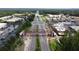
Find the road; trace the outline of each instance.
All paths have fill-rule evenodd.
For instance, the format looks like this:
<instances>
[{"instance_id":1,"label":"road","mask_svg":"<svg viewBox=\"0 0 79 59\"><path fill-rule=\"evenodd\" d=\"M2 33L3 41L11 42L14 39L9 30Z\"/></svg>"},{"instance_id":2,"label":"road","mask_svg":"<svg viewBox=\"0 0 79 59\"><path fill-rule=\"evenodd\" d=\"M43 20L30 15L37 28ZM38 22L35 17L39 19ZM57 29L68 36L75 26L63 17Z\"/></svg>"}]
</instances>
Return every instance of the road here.
<instances>
[{"instance_id":1,"label":"road","mask_svg":"<svg viewBox=\"0 0 79 59\"><path fill-rule=\"evenodd\" d=\"M35 45L36 39L36 37L31 35L33 33L28 32L30 33L26 34L26 36L24 38L24 43L25 47L24 45L24 51L34 51L35 49L35 47L36 43ZM30 27L30 31L31 31L35 30L35 26L32 25L31 29Z\"/></svg>"},{"instance_id":2,"label":"road","mask_svg":"<svg viewBox=\"0 0 79 59\"><path fill-rule=\"evenodd\" d=\"M38 26L38 31L40 32L41 31L43 32L39 33L39 39L42 52L43 51L49 51L49 45L47 39L48 38L44 35L46 35L45 28L46 30L45 26L46 27L44 22L43 22L41 17L40 16L38 12L37 13L35 16L35 17L34 21L36 21L32 23L36 26L34 27ZM42 36L43 35L45 36Z\"/></svg>"},{"instance_id":3,"label":"road","mask_svg":"<svg viewBox=\"0 0 79 59\"><path fill-rule=\"evenodd\" d=\"M46 28L44 27L46 27L44 22L42 22L42 20L39 14L38 17L38 21L39 19L38 23L39 27L38 31L43 31L43 33L39 33L39 36L41 48L42 51L49 51L49 46L46 35L46 30L45 32ZM45 36L42 36L43 35Z\"/></svg>"},{"instance_id":4,"label":"road","mask_svg":"<svg viewBox=\"0 0 79 59\"><path fill-rule=\"evenodd\" d=\"M46 23L42 22L42 18L40 16L38 11L37 11L34 18L34 21L32 22L32 26L30 30L33 31L35 31L38 25L38 31L44 31L43 33L39 33L39 39L42 52L43 51L49 51L49 45L47 39L47 37L46 36L42 36L42 34L46 35L45 30L46 28L45 29L45 24ZM30 33L28 37L26 34L25 40L26 38L28 39L24 41L25 43L25 45L24 50L27 51L34 51L35 50L36 42L36 36L32 36L31 34L33 33ZM30 35L31 35L31 36L30 37Z\"/></svg>"}]
</instances>

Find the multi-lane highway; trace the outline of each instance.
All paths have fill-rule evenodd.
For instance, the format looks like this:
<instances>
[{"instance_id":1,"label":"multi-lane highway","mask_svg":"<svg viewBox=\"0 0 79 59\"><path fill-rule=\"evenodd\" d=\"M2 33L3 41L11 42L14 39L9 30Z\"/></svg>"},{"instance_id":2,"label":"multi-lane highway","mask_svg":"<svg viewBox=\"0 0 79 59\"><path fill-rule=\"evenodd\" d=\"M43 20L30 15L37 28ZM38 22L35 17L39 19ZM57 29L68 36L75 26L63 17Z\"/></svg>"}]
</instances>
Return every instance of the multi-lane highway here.
<instances>
[{"instance_id":1,"label":"multi-lane highway","mask_svg":"<svg viewBox=\"0 0 79 59\"><path fill-rule=\"evenodd\" d=\"M49 51L49 46L46 35L46 31L44 30L46 30L45 26L46 28L44 21L43 23L42 19L39 14L37 15L38 19L37 17L38 21L38 28L39 26L38 31L41 33L39 33L39 37L41 49L43 51ZM42 32L40 32L40 31L41 31Z\"/></svg>"},{"instance_id":2,"label":"multi-lane highway","mask_svg":"<svg viewBox=\"0 0 79 59\"><path fill-rule=\"evenodd\" d=\"M35 50L35 46L36 44L35 45L36 39L36 37L32 35L34 34L30 33L34 31L36 27L34 25L30 28L30 32L29 30L28 34L25 35L24 43L25 47L24 45L24 51L34 51Z\"/></svg>"},{"instance_id":3,"label":"multi-lane highway","mask_svg":"<svg viewBox=\"0 0 79 59\"><path fill-rule=\"evenodd\" d=\"M42 18L40 16L38 10L35 15L34 20L32 23L32 26L30 30L33 32L34 30L34 33L38 25L38 31L40 32L39 34L38 32L40 44L42 52L43 51L49 51L49 45L47 39L46 35L45 37L46 33L45 31L46 27L45 29L45 24L46 23L42 22ZM36 36L30 34L33 34L31 33L29 34L32 36L27 36L26 34L26 36L30 38L27 38L26 42L25 40L25 45L24 50L29 51L34 51L35 50L36 42L35 44L36 40ZM44 31L42 32L39 31ZM42 36L43 35L45 36Z\"/></svg>"}]
</instances>

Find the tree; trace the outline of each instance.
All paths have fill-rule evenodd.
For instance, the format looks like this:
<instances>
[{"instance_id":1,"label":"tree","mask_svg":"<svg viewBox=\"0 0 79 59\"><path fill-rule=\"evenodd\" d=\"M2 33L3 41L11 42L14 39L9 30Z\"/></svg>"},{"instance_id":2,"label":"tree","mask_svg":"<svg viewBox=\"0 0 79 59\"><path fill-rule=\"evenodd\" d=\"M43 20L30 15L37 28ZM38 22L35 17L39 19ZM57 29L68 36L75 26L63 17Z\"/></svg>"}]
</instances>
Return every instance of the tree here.
<instances>
[{"instance_id":1,"label":"tree","mask_svg":"<svg viewBox=\"0 0 79 59\"><path fill-rule=\"evenodd\" d=\"M28 16L28 19L31 23L33 20L35 15L33 14L32 14Z\"/></svg>"},{"instance_id":2,"label":"tree","mask_svg":"<svg viewBox=\"0 0 79 59\"><path fill-rule=\"evenodd\" d=\"M64 36L58 40L61 42L59 42L55 40L55 45L54 50L69 51L79 51L79 32L74 32L76 33L71 34L73 33L66 33L65 36ZM53 42L52 45L54 45Z\"/></svg>"}]
</instances>

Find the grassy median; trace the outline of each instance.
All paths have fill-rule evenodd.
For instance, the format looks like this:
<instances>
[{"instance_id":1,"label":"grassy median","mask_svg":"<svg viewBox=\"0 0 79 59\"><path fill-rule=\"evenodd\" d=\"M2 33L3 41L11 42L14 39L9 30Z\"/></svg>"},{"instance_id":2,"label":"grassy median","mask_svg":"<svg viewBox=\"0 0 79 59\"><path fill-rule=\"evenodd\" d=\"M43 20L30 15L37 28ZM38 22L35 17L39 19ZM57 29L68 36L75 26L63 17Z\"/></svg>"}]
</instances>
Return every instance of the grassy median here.
<instances>
[{"instance_id":1,"label":"grassy median","mask_svg":"<svg viewBox=\"0 0 79 59\"><path fill-rule=\"evenodd\" d=\"M36 35L36 47L35 51L41 51L40 43L39 39L39 35Z\"/></svg>"},{"instance_id":2,"label":"grassy median","mask_svg":"<svg viewBox=\"0 0 79 59\"><path fill-rule=\"evenodd\" d=\"M39 38L38 29L38 25L36 28L37 35L36 33L36 46L35 51L41 51L40 43Z\"/></svg>"}]
</instances>

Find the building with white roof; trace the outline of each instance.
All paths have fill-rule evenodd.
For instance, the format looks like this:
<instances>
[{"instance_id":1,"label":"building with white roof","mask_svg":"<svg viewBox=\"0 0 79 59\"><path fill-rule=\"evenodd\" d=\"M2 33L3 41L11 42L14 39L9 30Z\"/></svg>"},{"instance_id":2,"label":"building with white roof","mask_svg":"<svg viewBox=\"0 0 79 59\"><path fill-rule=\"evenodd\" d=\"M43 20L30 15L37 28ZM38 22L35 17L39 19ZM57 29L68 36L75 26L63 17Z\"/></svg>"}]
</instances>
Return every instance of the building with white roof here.
<instances>
[{"instance_id":1,"label":"building with white roof","mask_svg":"<svg viewBox=\"0 0 79 59\"><path fill-rule=\"evenodd\" d=\"M56 23L52 26L60 33L62 33L66 31L67 30L72 30L69 28L75 29L73 30L78 31L79 29L79 25L78 27L75 23L71 22L59 22L57 23Z\"/></svg>"},{"instance_id":2,"label":"building with white roof","mask_svg":"<svg viewBox=\"0 0 79 59\"><path fill-rule=\"evenodd\" d=\"M5 16L0 18L1 20L9 22L15 22L20 21L25 19L18 17L17 17L13 15L9 16Z\"/></svg>"},{"instance_id":3,"label":"building with white roof","mask_svg":"<svg viewBox=\"0 0 79 59\"><path fill-rule=\"evenodd\" d=\"M48 17L52 20L53 19L55 21L64 21L68 18L63 14L55 15L49 14L48 13Z\"/></svg>"},{"instance_id":4,"label":"building with white roof","mask_svg":"<svg viewBox=\"0 0 79 59\"><path fill-rule=\"evenodd\" d=\"M58 23L53 25L57 30L58 31L65 31L66 29L63 23L59 22L61 23Z\"/></svg>"},{"instance_id":5,"label":"building with white roof","mask_svg":"<svg viewBox=\"0 0 79 59\"><path fill-rule=\"evenodd\" d=\"M11 22L15 22L23 20L24 19L16 17L14 18L12 18L4 21Z\"/></svg>"},{"instance_id":6,"label":"building with white roof","mask_svg":"<svg viewBox=\"0 0 79 59\"><path fill-rule=\"evenodd\" d=\"M58 31L59 35L63 35L62 34L64 35L64 32L67 30L69 30L69 27L74 25L71 23L73 22L59 22L53 25L53 27Z\"/></svg>"},{"instance_id":7,"label":"building with white roof","mask_svg":"<svg viewBox=\"0 0 79 59\"><path fill-rule=\"evenodd\" d=\"M79 26L69 26L76 31L79 31Z\"/></svg>"},{"instance_id":8,"label":"building with white roof","mask_svg":"<svg viewBox=\"0 0 79 59\"><path fill-rule=\"evenodd\" d=\"M12 18L12 16L3 16L5 17L1 17L0 19L5 20Z\"/></svg>"},{"instance_id":9,"label":"building with white roof","mask_svg":"<svg viewBox=\"0 0 79 59\"><path fill-rule=\"evenodd\" d=\"M6 27L7 25L7 23L0 23L0 29Z\"/></svg>"}]
</instances>

